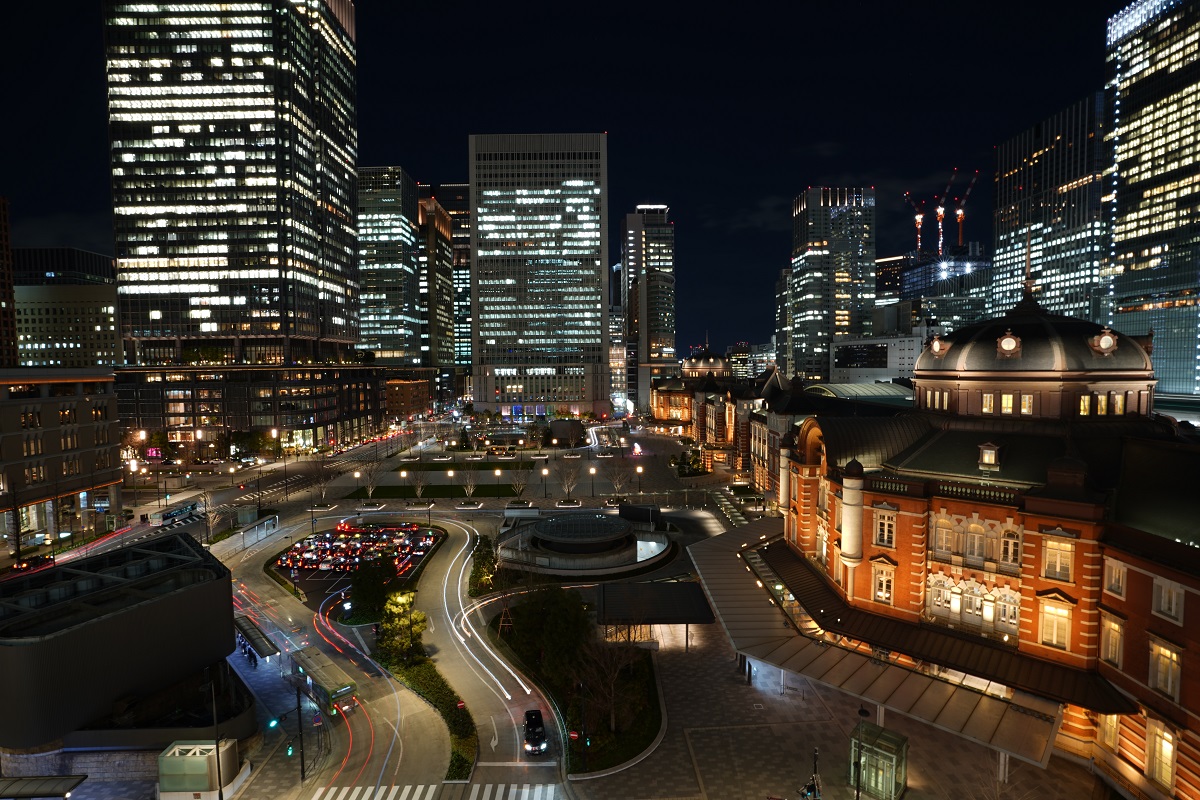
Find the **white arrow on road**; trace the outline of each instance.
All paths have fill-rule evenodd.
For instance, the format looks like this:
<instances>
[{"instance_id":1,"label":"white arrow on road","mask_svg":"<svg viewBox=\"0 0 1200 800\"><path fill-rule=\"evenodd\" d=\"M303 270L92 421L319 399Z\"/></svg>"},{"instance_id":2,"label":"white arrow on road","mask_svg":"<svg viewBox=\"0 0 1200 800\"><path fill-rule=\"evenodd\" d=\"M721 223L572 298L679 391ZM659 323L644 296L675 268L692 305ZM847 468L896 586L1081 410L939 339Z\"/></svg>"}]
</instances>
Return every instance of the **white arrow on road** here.
<instances>
[{"instance_id":1,"label":"white arrow on road","mask_svg":"<svg viewBox=\"0 0 1200 800\"><path fill-rule=\"evenodd\" d=\"M493 751L496 749L498 742L498 733L494 719L495 718L489 715L493 728L493 736L490 742L490 745Z\"/></svg>"}]
</instances>

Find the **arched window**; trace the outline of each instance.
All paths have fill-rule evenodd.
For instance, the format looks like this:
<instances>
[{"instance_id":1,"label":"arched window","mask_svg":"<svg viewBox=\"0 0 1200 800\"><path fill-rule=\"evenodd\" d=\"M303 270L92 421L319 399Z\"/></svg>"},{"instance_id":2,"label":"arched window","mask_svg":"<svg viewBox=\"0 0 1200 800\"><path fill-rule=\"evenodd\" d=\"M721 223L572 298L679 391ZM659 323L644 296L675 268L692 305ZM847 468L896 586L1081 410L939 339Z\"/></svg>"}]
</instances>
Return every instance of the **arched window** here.
<instances>
[{"instance_id":1,"label":"arched window","mask_svg":"<svg viewBox=\"0 0 1200 800\"><path fill-rule=\"evenodd\" d=\"M1011 590L1001 590L996 593L996 608L995 627L999 630L1012 634L1016 634L1019 628L1020 618L1020 594Z\"/></svg>"}]
</instances>

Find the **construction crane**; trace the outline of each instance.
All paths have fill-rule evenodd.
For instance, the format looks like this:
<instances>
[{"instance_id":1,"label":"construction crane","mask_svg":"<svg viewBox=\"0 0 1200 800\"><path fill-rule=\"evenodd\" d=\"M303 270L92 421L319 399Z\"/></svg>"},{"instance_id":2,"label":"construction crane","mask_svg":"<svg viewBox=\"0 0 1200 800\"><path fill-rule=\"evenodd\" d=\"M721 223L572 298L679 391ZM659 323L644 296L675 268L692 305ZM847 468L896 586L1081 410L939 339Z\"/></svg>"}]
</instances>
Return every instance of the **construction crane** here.
<instances>
[{"instance_id":1,"label":"construction crane","mask_svg":"<svg viewBox=\"0 0 1200 800\"><path fill-rule=\"evenodd\" d=\"M979 171L976 170L964 195L958 202L956 208L956 217L958 228L958 247L964 246L963 233L963 224L965 217L965 206L968 198L979 177Z\"/></svg>"},{"instance_id":2,"label":"construction crane","mask_svg":"<svg viewBox=\"0 0 1200 800\"><path fill-rule=\"evenodd\" d=\"M937 203L936 210L936 215L938 227L938 254L940 258L944 252L943 227L943 222L945 215L945 202L957 173L957 168L954 168L951 178L948 182L943 194Z\"/></svg>"},{"instance_id":3,"label":"construction crane","mask_svg":"<svg viewBox=\"0 0 1200 800\"><path fill-rule=\"evenodd\" d=\"M915 201L910 192L906 192L904 196L915 212L916 246L918 256L921 251L922 230L924 217L923 202L919 204Z\"/></svg>"}]
</instances>

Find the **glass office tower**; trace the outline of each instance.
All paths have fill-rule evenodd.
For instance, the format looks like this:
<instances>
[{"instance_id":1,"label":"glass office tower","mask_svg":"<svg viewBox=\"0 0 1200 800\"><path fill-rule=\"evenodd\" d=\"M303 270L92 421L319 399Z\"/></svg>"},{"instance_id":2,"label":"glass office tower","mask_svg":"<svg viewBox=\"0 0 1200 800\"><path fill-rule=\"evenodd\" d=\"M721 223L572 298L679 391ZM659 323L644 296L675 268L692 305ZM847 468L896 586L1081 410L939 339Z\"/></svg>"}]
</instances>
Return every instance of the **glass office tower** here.
<instances>
[{"instance_id":1,"label":"glass office tower","mask_svg":"<svg viewBox=\"0 0 1200 800\"><path fill-rule=\"evenodd\" d=\"M498 412L518 422L565 414L606 413L611 410L609 395L607 184L606 134L514 134L470 136L470 182L473 213L472 246L473 387L475 408Z\"/></svg>"},{"instance_id":2,"label":"glass office tower","mask_svg":"<svg viewBox=\"0 0 1200 800\"><path fill-rule=\"evenodd\" d=\"M1200 3L1193 0L1140 0L1109 19L1107 34L1107 85L1111 109L1115 169L1109 189L1114 197L1112 221L1113 297L1113 327L1130 335L1154 334L1152 355L1159 393L1200 394L1200 242L1200 61Z\"/></svg>"},{"instance_id":3,"label":"glass office tower","mask_svg":"<svg viewBox=\"0 0 1200 800\"><path fill-rule=\"evenodd\" d=\"M870 333L871 315L875 297L874 263L876 258L875 193L873 188L844 188L812 187L796 198L793 208L793 248L790 282L788 288L789 324L789 365L795 373L812 380L826 380L830 374L831 347L835 338L861 337Z\"/></svg>"},{"instance_id":4,"label":"glass office tower","mask_svg":"<svg viewBox=\"0 0 1200 800\"><path fill-rule=\"evenodd\" d=\"M1103 124L1103 94L1097 93L1059 112L997 147L997 200L994 215L995 254L991 287L987 291L989 315L998 316L1012 308L1022 296L1027 263L1037 302L1051 312L1103 323L1108 321L1107 301L1109 292L1107 223L1100 201L1105 188L1102 176L1111 162Z\"/></svg>"},{"instance_id":5,"label":"glass office tower","mask_svg":"<svg viewBox=\"0 0 1200 800\"><path fill-rule=\"evenodd\" d=\"M361 336L358 349L374 352L379 363L393 365L422 365L418 251L418 227L420 214L416 182L401 167L363 167L358 172L358 217Z\"/></svg>"},{"instance_id":6,"label":"glass office tower","mask_svg":"<svg viewBox=\"0 0 1200 800\"><path fill-rule=\"evenodd\" d=\"M679 375L679 363L675 338L676 318L675 314L676 278L674 267L674 224L668 220L669 208L665 205L637 205L635 212L626 215L622 263L623 267L622 304L627 311L627 336L630 368L627 380L627 392L638 408L649 408L652 378Z\"/></svg>"},{"instance_id":7,"label":"glass office tower","mask_svg":"<svg viewBox=\"0 0 1200 800\"><path fill-rule=\"evenodd\" d=\"M260 0L234 4L106 2L104 7L115 236L122 325L130 365L194 363L285 365L339 360L358 337L355 217L356 108L354 10L351 0Z\"/></svg>"}]
</instances>

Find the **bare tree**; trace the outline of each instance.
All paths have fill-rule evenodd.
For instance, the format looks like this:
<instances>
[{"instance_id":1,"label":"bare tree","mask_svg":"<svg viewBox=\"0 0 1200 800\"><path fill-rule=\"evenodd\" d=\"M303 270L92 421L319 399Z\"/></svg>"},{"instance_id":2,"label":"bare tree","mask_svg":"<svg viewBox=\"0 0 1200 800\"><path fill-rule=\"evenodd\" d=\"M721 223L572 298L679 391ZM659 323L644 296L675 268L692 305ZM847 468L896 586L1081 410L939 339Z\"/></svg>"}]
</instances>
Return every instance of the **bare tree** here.
<instances>
[{"instance_id":1,"label":"bare tree","mask_svg":"<svg viewBox=\"0 0 1200 800\"><path fill-rule=\"evenodd\" d=\"M559 461L555 469L556 477L561 485L565 494L569 498L573 490L579 481L581 469L580 464L575 460L565 461Z\"/></svg>"},{"instance_id":2,"label":"bare tree","mask_svg":"<svg viewBox=\"0 0 1200 800\"><path fill-rule=\"evenodd\" d=\"M467 469L462 471L462 483L464 494L467 498L471 498L476 490L478 485L479 477L478 470Z\"/></svg>"},{"instance_id":3,"label":"bare tree","mask_svg":"<svg viewBox=\"0 0 1200 800\"><path fill-rule=\"evenodd\" d=\"M510 471L510 485L512 486L514 493L518 498L522 496L528 485L533 473L532 467L528 466L518 466Z\"/></svg>"},{"instance_id":4,"label":"bare tree","mask_svg":"<svg viewBox=\"0 0 1200 800\"><path fill-rule=\"evenodd\" d=\"M212 503L212 492L207 489L200 489L197 495L203 506L202 512L205 517L205 544L211 542L211 521L213 512Z\"/></svg>"},{"instance_id":5,"label":"bare tree","mask_svg":"<svg viewBox=\"0 0 1200 800\"><path fill-rule=\"evenodd\" d=\"M313 485L320 496L323 502L326 498L328 489L337 474L327 463L322 462L318 462L314 474Z\"/></svg>"},{"instance_id":6,"label":"bare tree","mask_svg":"<svg viewBox=\"0 0 1200 800\"><path fill-rule=\"evenodd\" d=\"M620 495L627 484L628 485L632 480L633 474L624 461L613 459L607 462L603 469L603 474L605 479L612 483L614 494Z\"/></svg>"},{"instance_id":7,"label":"bare tree","mask_svg":"<svg viewBox=\"0 0 1200 800\"><path fill-rule=\"evenodd\" d=\"M373 493L377 487L383 471L383 463L381 459L373 458L366 462L361 471L363 480L366 487L368 500L373 497Z\"/></svg>"},{"instance_id":8,"label":"bare tree","mask_svg":"<svg viewBox=\"0 0 1200 800\"><path fill-rule=\"evenodd\" d=\"M580 676L587 694L609 715L609 732L617 733L617 710L623 699L619 684L621 673L640 659L644 655L639 649L628 644L610 643L594 638L585 643L582 657L579 661Z\"/></svg>"},{"instance_id":9,"label":"bare tree","mask_svg":"<svg viewBox=\"0 0 1200 800\"><path fill-rule=\"evenodd\" d=\"M418 499L422 498L424 490L429 483L429 478L424 470L413 470L410 474L415 496Z\"/></svg>"}]
</instances>

